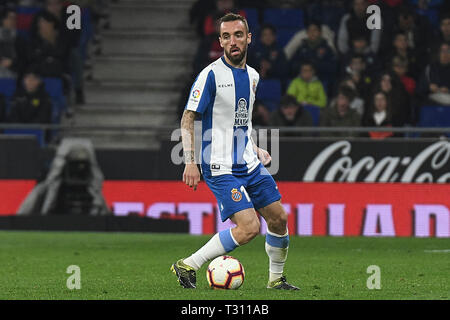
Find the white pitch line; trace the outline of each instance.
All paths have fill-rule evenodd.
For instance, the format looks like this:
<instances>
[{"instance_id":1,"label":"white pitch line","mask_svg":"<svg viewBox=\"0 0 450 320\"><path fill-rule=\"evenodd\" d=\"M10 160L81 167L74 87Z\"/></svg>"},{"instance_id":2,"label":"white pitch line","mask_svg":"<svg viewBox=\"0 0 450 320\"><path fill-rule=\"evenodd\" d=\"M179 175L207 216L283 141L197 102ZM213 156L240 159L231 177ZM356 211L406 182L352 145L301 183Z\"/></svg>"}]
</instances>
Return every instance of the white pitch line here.
<instances>
[{"instance_id":1,"label":"white pitch line","mask_svg":"<svg viewBox=\"0 0 450 320\"><path fill-rule=\"evenodd\" d=\"M424 250L424 252L437 253L450 253L450 249L445 249L441 250Z\"/></svg>"}]
</instances>

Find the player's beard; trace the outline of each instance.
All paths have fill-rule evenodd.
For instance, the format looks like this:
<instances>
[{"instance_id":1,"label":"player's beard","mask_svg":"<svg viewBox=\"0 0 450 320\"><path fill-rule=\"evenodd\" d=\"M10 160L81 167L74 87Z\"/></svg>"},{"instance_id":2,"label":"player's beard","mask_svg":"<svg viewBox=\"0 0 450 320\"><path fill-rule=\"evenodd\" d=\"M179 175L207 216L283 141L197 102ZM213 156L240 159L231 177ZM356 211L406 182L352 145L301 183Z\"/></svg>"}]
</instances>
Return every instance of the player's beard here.
<instances>
[{"instance_id":1,"label":"player's beard","mask_svg":"<svg viewBox=\"0 0 450 320\"><path fill-rule=\"evenodd\" d=\"M233 56L231 53L231 48L229 52L225 50L225 54L229 60L230 61L231 61L234 66L239 66L242 62L246 56L247 48L243 48L245 49L241 50L240 54L236 56Z\"/></svg>"}]
</instances>

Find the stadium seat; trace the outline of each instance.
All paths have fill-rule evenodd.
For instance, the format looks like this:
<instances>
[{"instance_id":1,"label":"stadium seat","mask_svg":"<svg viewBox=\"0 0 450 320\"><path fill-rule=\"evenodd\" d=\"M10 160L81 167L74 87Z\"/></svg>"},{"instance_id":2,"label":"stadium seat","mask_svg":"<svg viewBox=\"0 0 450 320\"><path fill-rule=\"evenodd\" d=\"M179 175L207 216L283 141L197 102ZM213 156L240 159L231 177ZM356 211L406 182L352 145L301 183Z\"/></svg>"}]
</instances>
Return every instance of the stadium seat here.
<instances>
[{"instance_id":1,"label":"stadium seat","mask_svg":"<svg viewBox=\"0 0 450 320\"><path fill-rule=\"evenodd\" d=\"M66 109L66 99L63 92L63 84L61 79L57 78L43 78L45 88L47 92L50 96L52 101L52 123L56 124L60 122L61 115Z\"/></svg>"},{"instance_id":2,"label":"stadium seat","mask_svg":"<svg viewBox=\"0 0 450 320\"><path fill-rule=\"evenodd\" d=\"M303 10L297 9L277 9L268 9L264 10L264 22L269 23L273 25L278 29L287 28L296 29L298 30L304 28L304 15Z\"/></svg>"},{"instance_id":3,"label":"stadium seat","mask_svg":"<svg viewBox=\"0 0 450 320\"><path fill-rule=\"evenodd\" d=\"M422 106L420 110L419 123L419 127L450 127L450 106Z\"/></svg>"},{"instance_id":4,"label":"stadium seat","mask_svg":"<svg viewBox=\"0 0 450 320\"><path fill-rule=\"evenodd\" d=\"M427 128L435 127L446 128L450 128L450 106L421 106L420 110L418 127ZM445 136L450 137L450 132L447 132Z\"/></svg>"},{"instance_id":5,"label":"stadium seat","mask_svg":"<svg viewBox=\"0 0 450 320\"><path fill-rule=\"evenodd\" d=\"M280 46L283 47L288 43L298 30L299 29L288 28L284 28L282 29L278 29L277 32L277 41Z\"/></svg>"},{"instance_id":6,"label":"stadium seat","mask_svg":"<svg viewBox=\"0 0 450 320\"><path fill-rule=\"evenodd\" d=\"M35 136L38 142L41 147L44 147L45 145L44 131L40 129L5 129L4 131L3 129L3 134L10 135L30 135Z\"/></svg>"},{"instance_id":7,"label":"stadium seat","mask_svg":"<svg viewBox=\"0 0 450 320\"><path fill-rule=\"evenodd\" d=\"M439 24L440 19L439 18L439 14L437 10L428 8L427 10L422 10L417 8L416 11L417 14L426 18L433 28L438 29L439 29Z\"/></svg>"},{"instance_id":8,"label":"stadium seat","mask_svg":"<svg viewBox=\"0 0 450 320\"><path fill-rule=\"evenodd\" d=\"M249 26L250 32L254 33L258 31L260 26L259 23L259 14L257 9L253 8L246 8L242 10L246 13L246 18Z\"/></svg>"},{"instance_id":9,"label":"stadium seat","mask_svg":"<svg viewBox=\"0 0 450 320\"><path fill-rule=\"evenodd\" d=\"M268 80L261 79L258 85L258 89L255 97L262 101L265 106L271 111L272 111L278 108L281 97L281 84L280 80L276 79L272 79Z\"/></svg>"},{"instance_id":10,"label":"stadium seat","mask_svg":"<svg viewBox=\"0 0 450 320\"><path fill-rule=\"evenodd\" d=\"M11 99L15 92L16 88L16 81L15 79L5 78L0 78L0 93L5 96L6 104L6 111L9 112L11 103Z\"/></svg>"},{"instance_id":11,"label":"stadium seat","mask_svg":"<svg viewBox=\"0 0 450 320\"><path fill-rule=\"evenodd\" d=\"M304 109L310 113L313 120L313 124L314 126L318 126L319 125L320 115L320 109L318 106L310 105L304 105Z\"/></svg>"},{"instance_id":12,"label":"stadium seat","mask_svg":"<svg viewBox=\"0 0 450 320\"><path fill-rule=\"evenodd\" d=\"M419 120L418 127L446 127L450 128L450 106L422 106L420 110ZM450 131L445 135L450 136Z\"/></svg>"}]
</instances>

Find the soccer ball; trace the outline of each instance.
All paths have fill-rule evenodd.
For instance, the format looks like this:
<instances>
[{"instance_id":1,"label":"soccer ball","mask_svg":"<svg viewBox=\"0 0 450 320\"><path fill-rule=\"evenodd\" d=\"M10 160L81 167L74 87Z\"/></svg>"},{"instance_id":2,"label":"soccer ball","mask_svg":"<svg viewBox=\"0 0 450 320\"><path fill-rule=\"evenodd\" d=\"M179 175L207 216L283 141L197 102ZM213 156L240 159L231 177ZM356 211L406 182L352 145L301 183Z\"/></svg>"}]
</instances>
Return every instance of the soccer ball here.
<instances>
[{"instance_id":1,"label":"soccer ball","mask_svg":"<svg viewBox=\"0 0 450 320\"><path fill-rule=\"evenodd\" d=\"M245 275L244 269L241 263L237 259L230 256L221 256L214 259L209 265L206 274L208 283L211 288L216 289L238 289L242 285L244 281Z\"/></svg>"}]
</instances>

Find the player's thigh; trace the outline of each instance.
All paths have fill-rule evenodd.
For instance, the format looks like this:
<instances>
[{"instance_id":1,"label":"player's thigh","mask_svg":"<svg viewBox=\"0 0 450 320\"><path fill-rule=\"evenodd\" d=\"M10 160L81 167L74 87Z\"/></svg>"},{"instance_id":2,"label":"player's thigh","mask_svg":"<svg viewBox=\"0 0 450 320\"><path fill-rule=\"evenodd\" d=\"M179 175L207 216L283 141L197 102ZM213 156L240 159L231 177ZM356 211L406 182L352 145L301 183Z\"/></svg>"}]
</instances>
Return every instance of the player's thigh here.
<instances>
[{"instance_id":1,"label":"player's thigh","mask_svg":"<svg viewBox=\"0 0 450 320\"><path fill-rule=\"evenodd\" d=\"M247 185L245 189L252 202L255 209L259 212L261 208L264 208L275 202L279 201L281 199L281 195L275 182L273 178L267 170L267 169L262 166L256 168L247 181Z\"/></svg>"},{"instance_id":2,"label":"player's thigh","mask_svg":"<svg viewBox=\"0 0 450 320\"><path fill-rule=\"evenodd\" d=\"M248 196L243 191L242 183L234 176L228 174L213 177L205 178L207 184L216 197L222 221L226 220L234 214L247 209L252 209L254 212L253 204Z\"/></svg>"}]
</instances>

